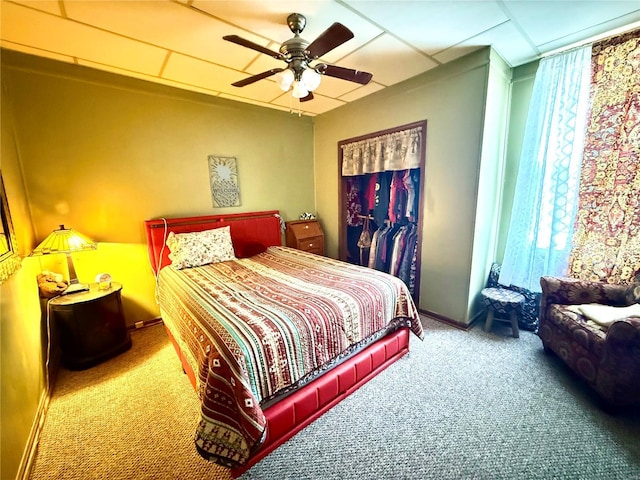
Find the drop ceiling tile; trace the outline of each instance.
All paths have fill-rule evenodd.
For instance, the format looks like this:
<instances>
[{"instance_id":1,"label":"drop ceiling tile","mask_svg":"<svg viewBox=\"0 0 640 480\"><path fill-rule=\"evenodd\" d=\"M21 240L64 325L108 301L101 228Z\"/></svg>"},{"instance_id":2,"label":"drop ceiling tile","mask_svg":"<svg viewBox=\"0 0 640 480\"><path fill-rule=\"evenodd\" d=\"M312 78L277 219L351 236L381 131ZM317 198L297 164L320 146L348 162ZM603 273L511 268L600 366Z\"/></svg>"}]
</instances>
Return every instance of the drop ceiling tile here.
<instances>
[{"instance_id":1,"label":"drop ceiling tile","mask_svg":"<svg viewBox=\"0 0 640 480\"><path fill-rule=\"evenodd\" d=\"M185 89L196 92L212 96L217 96L218 92L192 85L177 82L164 78L130 71L111 66L107 66L88 61L79 60L77 64L84 66L121 75L130 77L161 84L181 89Z\"/></svg>"},{"instance_id":2,"label":"drop ceiling tile","mask_svg":"<svg viewBox=\"0 0 640 480\"><path fill-rule=\"evenodd\" d=\"M342 95L339 99L344 101L349 102L362 98L370 94L383 89L383 86L374 82L370 82L369 84L360 87L346 94Z\"/></svg>"},{"instance_id":3,"label":"drop ceiling tile","mask_svg":"<svg viewBox=\"0 0 640 480\"><path fill-rule=\"evenodd\" d=\"M62 14L60 6L60 2L53 0L54 1L42 0L13 0L13 2L48 13L60 16Z\"/></svg>"},{"instance_id":4,"label":"drop ceiling tile","mask_svg":"<svg viewBox=\"0 0 640 480\"><path fill-rule=\"evenodd\" d=\"M367 71L373 74L373 80L382 85L389 86L419 74L437 66L438 64L419 52L393 37L386 34L379 37L369 44L351 55L341 60L340 65L344 67Z\"/></svg>"},{"instance_id":5,"label":"drop ceiling tile","mask_svg":"<svg viewBox=\"0 0 640 480\"><path fill-rule=\"evenodd\" d=\"M242 47L235 48L221 37L226 35L241 34L250 41L264 46L267 42L255 35L245 34L240 30L196 10L180 4L161 1L102 1L98 2L67 2L67 13L70 18L131 38L139 39L150 44L241 70L257 53Z\"/></svg>"},{"instance_id":6,"label":"drop ceiling tile","mask_svg":"<svg viewBox=\"0 0 640 480\"><path fill-rule=\"evenodd\" d=\"M45 50L30 47L21 45L11 42L5 40L1 40L0 45L3 48L20 52L27 54L51 59L68 63L73 63L75 62L73 57L49 52Z\"/></svg>"},{"instance_id":7,"label":"drop ceiling tile","mask_svg":"<svg viewBox=\"0 0 640 480\"><path fill-rule=\"evenodd\" d=\"M419 2L418 1L351 1L345 2L395 36L430 55L463 41L509 19L500 7L497 1L449 1L436 0Z\"/></svg>"},{"instance_id":8,"label":"drop ceiling tile","mask_svg":"<svg viewBox=\"0 0 640 480\"><path fill-rule=\"evenodd\" d=\"M360 84L324 75L321 78L320 86L315 91L321 95L337 98L348 93L361 86Z\"/></svg>"},{"instance_id":9,"label":"drop ceiling tile","mask_svg":"<svg viewBox=\"0 0 640 480\"><path fill-rule=\"evenodd\" d=\"M292 1L291 0L266 2L262 1L245 1L239 2L195 0L192 6L255 34L263 36L279 45L294 35L287 26L287 18L291 13L296 12L303 14L307 20L305 29L300 36L310 42L314 40L335 22L340 22L354 32L355 37L325 55L323 59L328 62L335 62L380 34L382 30L378 27L368 22L355 12L332 0Z\"/></svg>"},{"instance_id":10,"label":"drop ceiling tile","mask_svg":"<svg viewBox=\"0 0 640 480\"><path fill-rule=\"evenodd\" d=\"M166 55L164 50L106 32L55 16L10 3L3 3L0 34L2 39L44 50L54 54L72 56L143 73L152 74L159 72Z\"/></svg>"},{"instance_id":11,"label":"drop ceiling tile","mask_svg":"<svg viewBox=\"0 0 640 480\"><path fill-rule=\"evenodd\" d=\"M183 55L174 53L170 56L163 73L162 77L178 82L233 95L237 95L240 88L232 86L232 83L244 78L244 74L233 70ZM260 101L267 102L273 98L278 90L275 83L260 81L241 88L242 95Z\"/></svg>"},{"instance_id":12,"label":"drop ceiling tile","mask_svg":"<svg viewBox=\"0 0 640 480\"><path fill-rule=\"evenodd\" d=\"M253 61L248 64L244 70L247 72L247 76L253 75L276 68L286 68L287 66L286 62L279 60L273 58L256 52L256 56L254 56ZM246 48L236 45L229 44L229 48L232 49L247 50ZM267 47L277 51L279 47L277 46L271 45Z\"/></svg>"},{"instance_id":13,"label":"drop ceiling tile","mask_svg":"<svg viewBox=\"0 0 640 480\"><path fill-rule=\"evenodd\" d=\"M527 62L545 53L640 20L639 0L548 0L395 0L279 0L275 1L241 0L106 0L102 1L78 0L38 1L34 0L0 0L0 41L4 48L88 66L204 93L269 106L278 101L277 108L289 109L290 93L282 94L271 77L239 89L230 85L235 81L285 64L253 50L222 40L223 35L235 34L276 51L283 41L293 36L286 24L286 17L296 10L307 17L307 25L302 36L311 42L336 20L351 29L356 37L323 56L323 62L371 72L375 76L371 84L364 86L324 76L314 101L301 104L305 115L315 115L428 70L486 45L492 45L512 67ZM166 60L164 76L158 79Z\"/></svg>"},{"instance_id":14,"label":"drop ceiling tile","mask_svg":"<svg viewBox=\"0 0 640 480\"><path fill-rule=\"evenodd\" d=\"M584 1L558 0L551 2L504 0L505 6L511 13L514 19L527 33L535 45L539 46L578 33L582 30L610 21L633 12L638 12L640 5L637 0L629 1L608 0L604 1ZM604 26L600 33L605 32L608 28Z\"/></svg>"},{"instance_id":15,"label":"drop ceiling tile","mask_svg":"<svg viewBox=\"0 0 640 480\"><path fill-rule=\"evenodd\" d=\"M508 21L488 31L482 33L434 55L435 60L445 63L461 57L477 49L491 44L495 49L510 66L517 66L534 60L539 57L539 52L533 48L511 21Z\"/></svg>"},{"instance_id":16,"label":"drop ceiling tile","mask_svg":"<svg viewBox=\"0 0 640 480\"><path fill-rule=\"evenodd\" d=\"M573 44L582 42L586 39L594 37L600 37L604 34L606 36L611 36L632 30L640 28L640 11L628 14L607 22L580 30L581 31L548 42L539 46L539 50L544 54L552 51L556 49L565 47Z\"/></svg>"}]
</instances>

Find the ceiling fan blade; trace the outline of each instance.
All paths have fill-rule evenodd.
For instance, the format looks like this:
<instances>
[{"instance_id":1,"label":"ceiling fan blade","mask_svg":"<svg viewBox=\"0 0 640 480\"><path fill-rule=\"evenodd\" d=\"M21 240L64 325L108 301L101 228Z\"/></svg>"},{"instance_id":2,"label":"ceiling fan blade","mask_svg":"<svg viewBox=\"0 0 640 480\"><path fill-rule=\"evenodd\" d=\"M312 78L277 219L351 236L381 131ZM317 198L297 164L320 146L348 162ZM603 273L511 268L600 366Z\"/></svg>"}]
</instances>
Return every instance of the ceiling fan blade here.
<instances>
[{"instance_id":1,"label":"ceiling fan blade","mask_svg":"<svg viewBox=\"0 0 640 480\"><path fill-rule=\"evenodd\" d=\"M250 41L236 35L228 35L223 37L223 39L242 46L249 48L277 59L284 59L284 56L280 53L274 51Z\"/></svg>"},{"instance_id":2,"label":"ceiling fan blade","mask_svg":"<svg viewBox=\"0 0 640 480\"><path fill-rule=\"evenodd\" d=\"M329 76L365 85L369 83L373 76L371 73L346 68L332 65L321 64L315 68L320 73Z\"/></svg>"},{"instance_id":3,"label":"ceiling fan blade","mask_svg":"<svg viewBox=\"0 0 640 480\"><path fill-rule=\"evenodd\" d=\"M232 86L239 87L243 87L250 84L255 82L273 75L284 70L284 68L275 68L252 76L236 82L232 83Z\"/></svg>"},{"instance_id":4,"label":"ceiling fan blade","mask_svg":"<svg viewBox=\"0 0 640 480\"><path fill-rule=\"evenodd\" d=\"M311 60L317 59L318 58L354 37L353 32L343 25L337 22L336 22L327 29L308 46L307 51Z\"/></svg>"},{"instance_id":5,"label":"ceiling fan blade","mask_svg":"<svg viewBox=\"0 0 640 480\"><path fill-rule=\"evenodd\" d=\"M313 100L314 97L312 92L309 92L307 96L304 97L299 99L300 102L304 102L308 101Z\"/></svg>"}]
</instances>

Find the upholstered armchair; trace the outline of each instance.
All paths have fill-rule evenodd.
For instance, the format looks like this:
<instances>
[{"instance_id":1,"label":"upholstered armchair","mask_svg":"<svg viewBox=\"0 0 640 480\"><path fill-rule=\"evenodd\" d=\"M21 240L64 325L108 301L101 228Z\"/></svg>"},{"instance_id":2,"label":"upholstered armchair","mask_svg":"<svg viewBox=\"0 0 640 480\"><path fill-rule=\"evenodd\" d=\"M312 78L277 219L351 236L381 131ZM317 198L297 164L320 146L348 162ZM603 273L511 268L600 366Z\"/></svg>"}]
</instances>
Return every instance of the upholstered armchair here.
<instances>
[{"instance_id":1,"label":"upholstered armchair","mask_svg":"<svg viewBox=\"0 0 640 480\"><path fill-rule=\"evenodd\" d=\"M541 277L542 291L538 335L541 339L545 350L554 352L598 393L603 407L611 407L640 404L640 318L632 317L616 319L615 313L606 321L593 319L586 309L582 310L577 305L597 304L620 308L610 309L619 312L637 311L636 305L640 300L640 285L630 286L616 285L565 278Z\"/></svg>"}]
</instances>

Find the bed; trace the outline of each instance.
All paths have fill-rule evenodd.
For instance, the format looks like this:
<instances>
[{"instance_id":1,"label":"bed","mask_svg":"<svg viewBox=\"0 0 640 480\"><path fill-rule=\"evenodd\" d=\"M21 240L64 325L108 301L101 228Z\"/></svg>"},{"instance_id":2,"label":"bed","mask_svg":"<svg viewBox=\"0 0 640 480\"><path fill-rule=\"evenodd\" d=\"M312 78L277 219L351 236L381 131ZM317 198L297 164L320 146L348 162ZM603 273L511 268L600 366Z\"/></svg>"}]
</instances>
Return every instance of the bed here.
<instances>
[{"instance_id":1,"label":"bed","mask_svg":"<svg viewBox=\"0 0 640 480\"><path fill-rule=\"evenodd\" d=\"M423 333L417 310L407 288L399 279L377 271L282 246L281 218L276 210L251 213L147 220L145 226L150 262L157 279L157 295L163 322L184 370L201 400L201 418L196 428L195 443L200 456L230 468L233 476L238 476L359 387L408 352L410 332L422 339ZM203 257L192 246L210 241L216 244L212 264L205 247Z\"/></svg>"}]
</instances>

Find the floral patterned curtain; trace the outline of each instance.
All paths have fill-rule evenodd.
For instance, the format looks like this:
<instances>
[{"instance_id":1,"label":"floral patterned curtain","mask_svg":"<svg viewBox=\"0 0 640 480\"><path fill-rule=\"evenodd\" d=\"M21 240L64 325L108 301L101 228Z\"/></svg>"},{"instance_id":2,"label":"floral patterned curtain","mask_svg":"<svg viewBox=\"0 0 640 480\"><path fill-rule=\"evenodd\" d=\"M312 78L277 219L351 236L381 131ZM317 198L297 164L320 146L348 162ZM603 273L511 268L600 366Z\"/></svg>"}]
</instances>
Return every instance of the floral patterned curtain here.
<instances>
[{"instance_id":1,"label":"floral patterned curtain","mask_svg":"<svg viewBox=\"0 0 640 480\"><path fill-rule=\"evenodd\" d=\"M351 176L393 170L406 170L420 167L422 138L422 127L417 127L349 143L342 145L342 176Z\"/></svg>"},{"instance_id":2,"label":"floral patterned curtain","mask_svg":"<svg viewBox=\"0 0 640 480\"><path fill-rule=\"evenodd\" d=\"M640 271L640 29L593 45L592 60L591 101L581 174L578 209L569 268L569 275L575 278L625 284L630 282L636 273Z\"/></svg>"}]
</instances>

